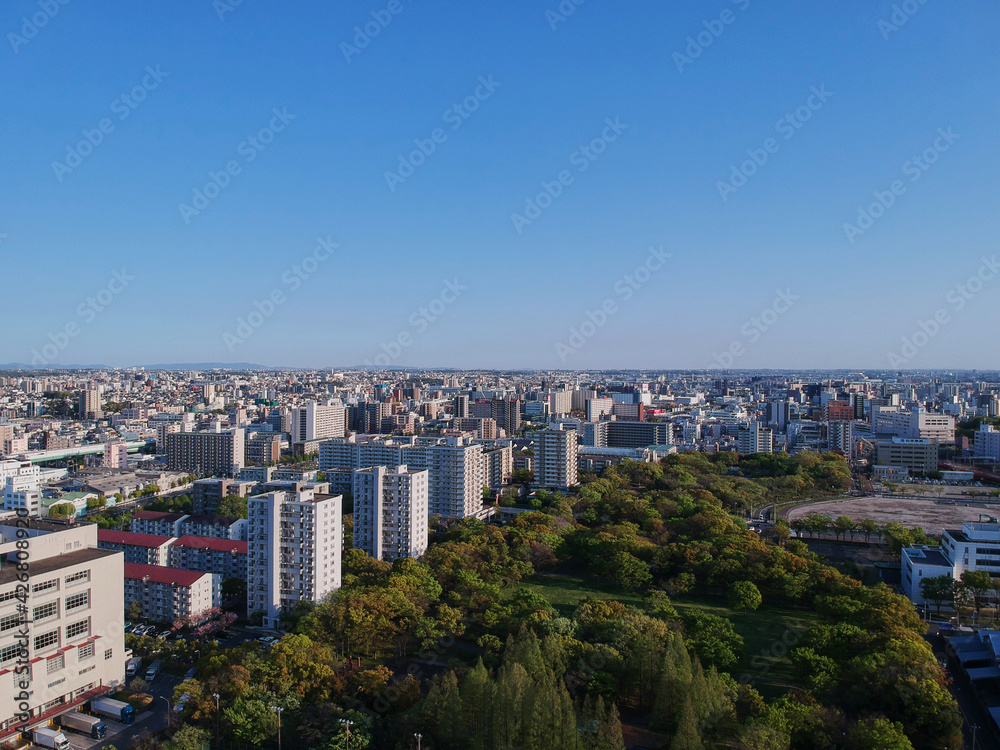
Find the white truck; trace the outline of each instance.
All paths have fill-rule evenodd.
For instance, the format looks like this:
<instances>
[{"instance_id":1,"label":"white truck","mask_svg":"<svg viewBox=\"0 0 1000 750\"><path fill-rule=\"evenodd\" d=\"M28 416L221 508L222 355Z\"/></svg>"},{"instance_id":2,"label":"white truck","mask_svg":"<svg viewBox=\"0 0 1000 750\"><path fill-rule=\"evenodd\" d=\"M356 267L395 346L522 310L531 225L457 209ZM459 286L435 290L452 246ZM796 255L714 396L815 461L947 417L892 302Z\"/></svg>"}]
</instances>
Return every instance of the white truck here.
<instances>
[{"instance_id":1,"label":"white truck","mask_svg":"<svg viewBox=\"0 0 1000 750\"><path fill-rule=\"evenodd\" d=\"M90 701L90 710L95 714L114 719L124 724L129 725L133 723L135 719L135 710L130 704L105 697Z\"/></svg>"},{"instance_id":2,"label":"white truck","mask_svg":"<svg viewBox=\"0 0 1000 750\"><path fill-rule=\"evenodd\" d=\"M71 750L71 746L65 735L60 731L56 729L41 728L33 730L32 737L32 741L38 746L55 750Z\"/></svg>"},{"instance_id":3,"label":"white truck","mask_svg":"<svg viewBox=\"0 0 1000 750\"><path fill-rule=\"evenodd\" d=\"M143 661L141 657L135 657L130 659L126 663L126 677L134 677L138 675Z\"/></svg>"}]
</instances>

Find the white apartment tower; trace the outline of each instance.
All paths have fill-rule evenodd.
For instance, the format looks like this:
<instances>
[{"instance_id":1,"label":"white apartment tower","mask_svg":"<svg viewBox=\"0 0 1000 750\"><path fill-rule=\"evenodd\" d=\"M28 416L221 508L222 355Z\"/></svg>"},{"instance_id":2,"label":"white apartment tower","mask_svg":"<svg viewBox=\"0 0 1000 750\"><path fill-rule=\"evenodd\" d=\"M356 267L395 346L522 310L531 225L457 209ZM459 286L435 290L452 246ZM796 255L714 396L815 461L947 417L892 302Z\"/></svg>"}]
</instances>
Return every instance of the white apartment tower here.
<instances>
[{"instance_id":1,"label":"white apartment tower","mask_svg":"<svg viewBox=\"0 0 1000 750\"><path fill-rule=\"evenodd\" d=\"M309 400L304 406L292 410L291 427L292 442L299 443L309 441L344 437L346 429L346 408L339 404L329 404L321 405Z\"/></svg>"},{"instance_id":2,"label":"white apartment tower","mask_svg":"<svg viewBox=\"0 0 1000 750\"><path fill-rule=\"evenodd\" d=\"M487 483L482 444L471 444L466 438L450 437L440 443L426 448L426 465L430 472L430 514L445 517L464 517L477 515L482 509L483 488Z\"/></svg>"},{"instance_id":3,"label":"white apartment tower","mask_svg":"<svg viewBox=\"0 0 1000 750\"><path fill-rule=\"evenodd\" d=\"M558 429L547 429L540 432L536 440L535 457L535 473L534 486L547 489L567 489L578 483L578 440L576 431L563 429L564 425L560 424Z\"/></svg>"},{"instance_id":4,"label":"white apartment tower","mask_svg":"<svg viewBox=\"0 0 1000 750\"><path fill-rule=\"evenodd\" d=\"M249 531L248 544L248 613L262 613L264 627L277 628L282 614L303 599L316 603L341 586L341 552L343 540L342 509L342 496L315 494L312 489L295 493L275 492L250 498L248 504Z\"/></svg>"},{"instance_id":5,"label":"white apartment tower","mask_svg":"<svg viewBox=\"0 0 1000 750\"><path fill-rule=\"evenodd\" d=\"M429 471L410 469L403 464L393 469L383 466L355 470L353 479L354 511L354 548L364 550L374 559L390 561L405 557L419 558L428 547L429 487Z\"/></svg>"}]
</instances>

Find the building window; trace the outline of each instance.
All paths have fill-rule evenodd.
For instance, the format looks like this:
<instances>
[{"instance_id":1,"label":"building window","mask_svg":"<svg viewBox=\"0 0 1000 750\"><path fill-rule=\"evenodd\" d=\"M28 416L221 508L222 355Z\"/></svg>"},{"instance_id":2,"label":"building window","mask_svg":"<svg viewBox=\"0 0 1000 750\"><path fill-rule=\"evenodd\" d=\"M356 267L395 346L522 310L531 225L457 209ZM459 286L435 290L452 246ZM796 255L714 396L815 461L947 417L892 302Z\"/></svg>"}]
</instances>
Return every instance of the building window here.
<instances>
[{"instance_id":1,"label":"building window","mask_svg":"<svg viewBox=\"0 0 1000 750\"><path fill-rule=\"evenodd\" d=\"M4 632L16 628L24 622L23 616L19 614L15 614L0 618L0 632Z\"/></svg>"},{"instance_id":2,"label":"building window","mask_svg":"<svg viewBox=\"0 0 1000 750\"><path fill-rule=\"evenodd\" d=\"M59 638L57 629L39 636L34 639L34 650L37 652L49 647L58 643Z\"/></svg>"},{"instance_id":3,"label":"building window","mask_svg":"<svg viewBox=\"0 0 1000 750\"><path fill-rule=\"evenodd\" d=\"M0 648L0 664L2 664L16 658L20 655L22 647L19 645L13 645Z\"/></svg>"},{"instance_id":4,"label":"building window","mask_svg":"<svg viewBox=\"0 0 1000 750\"><path fill-rule=\"evenodd\" d=\"M49 659L46 662L46 670L47 674L51 674L64 668L64 658L62 654Z\"/></svg>"},{"instance_id":5,"label":"building window","mask_svg":"<svg viewBox=\"0 0 1000 750\"><path fill-rule=\"evenodd\" d=\"M65 609L67 612L75 609L89 605L89 591L84 592L67 597L65 601Z\"/></svg>"},{"instance_id":6,"label":"building window","mask_svg":"<svg viewBox=\"0 0 1000 750\"><path fill-rule=\"evenodd\" d=\"M104 656L105 660L111 660L113 657L113 649L107 649L105 652Z\"/></svg>"},{"instance_id":7,"label":"building window","mask_svg":"<svg viewBox=\"0 0 1000 750\"><path fill-rule=\"evenodd\" d=\"M51 602L38 606L33 609L33 619L36 621L42 620L56 615L58 610L58 602Z\"/></svg>"},{"instance_id":8,"label":"building window","mask_svg":"<svg viewBox=\"0 0 1000 750\"><path fill-rule=\"evenodd\" d=\"M51 580L36 584L32 587L32 592L37 593L48 590L57 588L58 584L58 579L53 579Z\"/></svg>"},{"instance_id":9,"label":"building window","mask_svg":"<svg viewBox=\"0 0 1000 750\"><path fill-rule=\"evenodd\" d=\"M82 581L90 581L90 570L86 570L84 571L80 571L65 578L65 583L68 585Z\"/></svg>"},{"instance_id":10,"label":"building window","mask_svg":"<svg viewBox=\"0 0 1000 750\"><path fill-rule=\"evenodd\" d=\"M82 646L78 649L78 659L81 660L91 658L94 656L95 651L93 643L89 643Z\"/></svg>"},{"instance_id":11,"label":"building window","mask_svg":"<svg viewBox=\"0 0 1000 750\"><path fill-rule=\"evenodd\" d=\"M66 627L66 639L69 640L78 637L82 634L89 634L90 628L90 618L71 624Z\"/></svg>"}]
</instances>

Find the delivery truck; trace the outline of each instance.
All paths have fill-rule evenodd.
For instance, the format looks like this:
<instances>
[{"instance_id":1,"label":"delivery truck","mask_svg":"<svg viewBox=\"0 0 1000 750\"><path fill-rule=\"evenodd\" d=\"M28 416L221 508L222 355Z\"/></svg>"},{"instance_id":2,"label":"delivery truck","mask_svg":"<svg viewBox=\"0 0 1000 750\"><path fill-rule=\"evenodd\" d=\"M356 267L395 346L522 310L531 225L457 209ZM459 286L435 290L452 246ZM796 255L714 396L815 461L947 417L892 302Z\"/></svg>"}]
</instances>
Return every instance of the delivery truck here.
<instances>
[{"instance_id":1,"label":"delivery truck","mask_svg":"<svg viewBox=\"0 0 1000 750\"><path fill-rule=\"evenodd\" d=\"M32 741L38 746L55 750L71 750L71 746L65 735L57 729L42 728L33 730L32 735Z\"/></svg>"},{"instance_id":2,"label":"delivery truck","mask_svg":"<svg viewBox=\"0 0 1000 750\"><path fill-rule=\"evenodd\" d=\"M58 722L61 728L72 730L79 733L88 735L95 739L100 739L104 737L107 731L107 726L102 719L98 717L79 712L71 712L62 715L58 718Z\"/></svg>"},{"instance_id":3,"label":"delivery truck","mask_svg":"<svg viewBox=\"0 0 1000 750\"><path fill-rule=\"evenodd\" d=\"M148 682L152 682L160 672L162 665L162 661L156 660L151 663L147 669L145 679Z\"/></svg>"},{"instance_id":4,"label":"delivery truck","mask_svg":"<svg viewBox=\"0 0 1000 750\"><path fill-rule=\"evenodd\" d=\"M102 716L110 718L125 724L132 724L135 719L135 710L130 704L109 698L101 698L91 701L90 705L92 713Z\"/></svg>"},{"instance_id":5,"label":"delivery truck","mask_svg":"<svg viewBox=\"0 0 1000 750\"><path fill-rule=\"evenodd\" d=\"M139 674L139 670L142 665L142 657L135 657L130 659L126 663L126 676L130 678Z\"/></svg>"}]
</instances>

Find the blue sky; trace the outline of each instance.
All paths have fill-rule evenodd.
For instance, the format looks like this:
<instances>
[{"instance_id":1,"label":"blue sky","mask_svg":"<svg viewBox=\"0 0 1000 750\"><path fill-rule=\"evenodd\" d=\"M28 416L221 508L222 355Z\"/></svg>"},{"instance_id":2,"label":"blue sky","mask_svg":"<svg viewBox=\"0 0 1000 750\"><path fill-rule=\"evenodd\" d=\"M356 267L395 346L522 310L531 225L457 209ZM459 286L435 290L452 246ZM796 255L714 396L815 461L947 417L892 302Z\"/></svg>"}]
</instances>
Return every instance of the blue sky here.
<instances>
[{"instance_id":1,"label":"blue sky","mask_svg":"<svg viewBox=\"0 0 1000 750\"><path fill-rule=\"evenodd\" d=\"M271 365L346 366L369 362L403 366L688 368L716 366L730 350L737 367L888 367L892 352L905 367L1000 367L990 336L1000 321L1000 274L973 293L955 292L998 251L998 55L995 37L1000 9L985 0L911 2L917 11L893 29L893 2L614 2L587 0L560 21L558 2L299 2L288 8L247 0L229 10L205 0L106 8L76 0L63 4L13 0L0 14L3 110L0 245L7 312L0 361L30 361L37 352L54 364L248 361ZM844 229L898 179L898 195L862 235ZM235 174L196 214L181 208L232 162ZM768 158L737 190L719 190L750 151ZM558 194L529 224L512 219L545 184ZM417 148L416 139L435 150L401 180L386 179ZM71 151L106 119L100 143L76 163ZM371 14L392 20L355 51L355 27L378 25ZM655 246L671 256L637 276ZM919 333L942 309L947 317L932 336ZM274 125L282 127L255 147L247 139ZM317 237L339 245L316 261ZM926 171L907 162L931 149ZM465 118L451 109L471 97Z\"/></svg>"}]
</instances>

